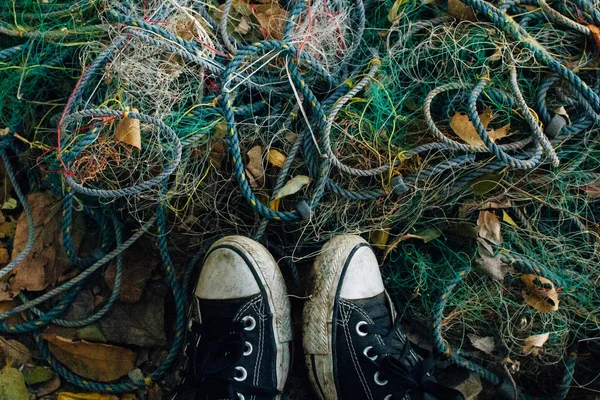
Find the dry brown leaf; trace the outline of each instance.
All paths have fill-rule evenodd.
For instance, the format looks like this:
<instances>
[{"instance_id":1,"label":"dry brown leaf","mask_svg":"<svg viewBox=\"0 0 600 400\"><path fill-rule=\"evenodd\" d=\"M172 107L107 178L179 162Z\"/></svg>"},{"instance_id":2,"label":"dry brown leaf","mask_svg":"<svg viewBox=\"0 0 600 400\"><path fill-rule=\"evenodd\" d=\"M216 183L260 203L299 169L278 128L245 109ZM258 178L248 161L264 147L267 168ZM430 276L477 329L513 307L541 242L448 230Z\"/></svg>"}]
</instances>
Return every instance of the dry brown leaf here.
<instances>
[{"instance_id":1,"label":"dry brown leaf","mask_svg":"<svg viewBox=\"0 0 600 400\"><path fill-rule=\"evenodd\" d=\"M222 142L221 141L217 141L212 143L212 147L209 154L209 160L212 166L218 169L220 169L222 163L226 156L226 151Z\"/></svg>"},{"instance_id":2,"label":"dry brown leaf","mask_svg":"<svg viewBox=\"0 0 600 400\"><path fill-rule=\"evenodd\" d=\"M531 274L523 274L520 279L525 284L525 288L522 290L522 294L527 304L533 307L540 312L553 312L558 310L559 304L558 293L552 281L544 277Z\"/></svg>"},{"instance_id":3,"label":"dry brown leaf","mask_svg":"<svg viewBox=\"0 0 600 400\"><path fill-rule=\"evenodd\" d=\"M185 40L190 41L194 40L197 35L196 26L197 21L194 19L190 18L187 24L183 25L177 25L177 33L179 37Z\"/></svg>"},{"instance_id":4,"label":"dry brown leaf","mask_svg":"<svg viewBox=\"0 0 600 400\"><path fill-rule=\"evenodd\" d=\"M8 251L4 246L0 247L0 264L8 264L10 261L10 257Z\"/></svg>"},{"instance_id":5,"label":"dry brown leaf","mask_svg":"<svg viewBox=\"0 0 600 400\"><path fill-rule=\"evenodd\" d=\"M390 252L396 248L401 242L411 239L417 239L421 240L426 243L437 238L441 236L441 231L434 227L430 227L432 228L425 229L415 234L406 234L399 237L394 240L387 248L384 255L384 260L388 256Z\"/></svg>"},{"instance_id":6,"label":"dry brown leaf","mask_svg":"<svg viewBox=\"0 0 600 400\"><path fill-rule=\"evenodd\" d=\"M264 186L265 178L265 174L264 167L262 161L262 150L261 146L253 146L247 153L249 160L245 170L247 175L248 181L253 188L261 188Z\"/></svg>"},{"instance_id":7,"label":"dry brown leaf","mask_svg":"<svg viewBox=\"0 0 600 400\"><path fill-rule=\"evenodd\" d=\"M592 24L590 24L586 27L588 27L596 44L596 51L600 53L600 27L596 26Z\"/></svg>"},{"instance_id":8,"label":"dry brown leaf","mask_svg":"<svg viewBox=\"0 0 600 400\"><path fill-rule=\"evenodd\" d=\"M13 275L10 281L11 291L16 293L20 290L40 291L60 281L71 265L70 261L62 244L62 206L49 192L39 192L27 196L27 200L30 206L34 223L34 243L27 257L14 268ZM18 220L16 229L12 254L13 259L24 250L28 240L28 224L26 214L22 213ZM82 240L82 235L85 230L83 220L80 214L74 213L71 228L73 247L78 250Z\"/></svg>"},{"instance_id":9,"label":"dry brown leaf","mask_svg":"<svg viewBox=\"0 0 600 400\"><path fill-rule=\"evenodd\" d=\"M510 123L505 125L500 128L494 130L494 129L488 131L488 134L493 142L494 142L499 139L501 139L508 136L508 132L510 128Z\"/></svg>"},{"instance_id":10,"label":"dry brown leaf","mask_svg":"<svg viewBox=\"0 0 600 400\"><path fill-rule=\"evenodd\" d=\"M61 382L59 376L55 374L55 376L50 380L36 387L35 392L36 397L39 398L45 396L54 392L60 388Z\"/></svg>"},{"instance_id":11,"label":"dry brown leaf","mask_svg":"<svg viewBox=\"0 0 600 400\"><path fill-rule=\"evenodd\" d=\"M115 140L121 143L129 145L141 151L141 132L140 121L136 119L125 116L118 123L115 132ZM139 112L135 109L132 109L133 112Z\"/></svg>"},{"instance_id":12,"label":"dry brown leaf","mask_svg":"<svg viewBox=\"0 0 600 400\"><path fill-rule=\"evenodd\" d=\"M275 149L270 149L267 156L267 161L271 164L277 167L282 168L286 160L286 156L279 151Z\"/></svg>"},{"instance_id":13,"label":"dry brown leaf","mask_svg":"<svg viewBox=\"0 0 600 400\"><path fill-rule=\"evenodd\" d=\"M525 343L523 347L523 355L529 355L537 356L541 353L544 344L548 341L549 337L549 333L545 333L541 334L535 335L529 337L525 339Z\"/></svg>"},{"instance_id":14,"label":"dry brown leaf","mask_svg":"<svg viewBox=\"0 0 600 400\"><path fill-rule=\"evenodd\" d=\"M239 24L236 26L235 31L236 32L242 35L245 35L250 31L251 27L245 17L241 17Z\"/></svg>"},{"instance_id":15,"label":"dry brown leaf","mask_svg":"<svg viewBox=\"0 0 600 400\"><path fill-rule=\"evenodd\" d=\"M477 147L484 146L484 144L468 115L456 112L450 121L450 126L456 135L471 146ZM506 137L510 128L510 123L495 130L493 129L487 132L493 142L499 139ZM493 118L493 113L491 108L487 107L479 117L481 123L486 131Z\"/></svg>"},{"instance_id":16,"label":"dry brown leaf","mask_svg":"<svg viewBox=\"0 0 600 400\"><path fill-rule=\"evenodd\" d=\"M72 341L53 334L44 334L43 338L48 341L49 349L54 356L70 370L84 378L104 382L110 382L126 375L136 368L136 353L131 350L125 348L104 344L81 341Z\"/></svg>"},{"instance_id":17,"label":"dry brown leaf","mask_svg":"<svg viewBox=\"0 0 600 400\"><path fill-rule=\"evenodd\" d=\"M501 228L499 220L495 213L490 211L485 210L480 212L477 222L478 235L483 238L494 244L499 246L502 242L501 232Z\"/></svg>"},{"instance_id":18,"label":"dry brown leaf","mask_svg":"<svg viewBox=\"0 0 600 400\"><path fill-rule=\"evenodd\" d=\"M15 340L7 340L3 338L0 338L0 352L2 355L2 361L4 365L8 365L12 367L19 368L24 365L32 364L33 360L31 354L29 350L26 346L19 342Z\"/></svg>"},{"instance_id":19,"label":"dry brown leaf","mask_svg":"<svg viewBox=\"0 0 600 400\"><path fill-rule=\"evenodd\" d=\"M283 36L285 22L287 19L287 11L280 7L278 1L271 1L270 4L264 4L256 6L252 9L253 13L261 28L261 32L265 39L270 39L281 40Z\"/></svg>"},{"instance_id":20,"label":"dry brown leaf","mask_svg":"<svg viewBox=\"0 0 600 400\"><path fill-rule=\"evenodd\" d=\"M19 301L12 299L8 300L0 300L0 313L4 313L11 310L21 304ZM4 319L4 322L10 324L15 324L24 322L22 314L18 313ZM0 294L1 296L1 291Z\"/></svg>"},{"instance_id":21,"label":"dry brown leaf","mask_svg":"<svg viewBox=\"0 0 600 400\"><path fill-rule=\"evenodd\" d=\"M476 211L482 210L493 209L501 209L508 208L512 207L512 202L504 195L500 195L495 197L487 199L483 201L478 201L465 203L460 207L459 212L459 216L463 218L467 217Z\"/></svg>"},{"instance_id":22,"label":"dry brown leaf","mask_svg":"<svg viewBox=\"0 0 600 400\"><path fill-rule=\"evenodd\" d=\"M476 22L477 20L474 10L469 6L466 5L459 0L448 0L448 13L452 16L460 20L466 20Z\"/></svg>"},{"instance_id":23,"label":"dry brown leaf","mask_svg":"<svg viewBox=\"0 0 600 400\"><path fill-rule=\"evenodd\" d=\"M495 342L493 337L489 336L485 337L481 337L477 335L473 334L468 334L469 339L474 348L478 349L486 354L491 355L495 348Z\"/></svg>"},{"instance_id":24,"label":"dry brown leaf","mask_svg":"<svg viewBox=\"0 0 600 400\"><path fill-rule=\"evenodd\" d=\"M478 256L475 261L476 266L483 272L487 274L490 278L503 281L508 269L502 262L499 254L494 255L494 252L490 244L484 239L478 238Z\"/></svg>"}]
</instances>

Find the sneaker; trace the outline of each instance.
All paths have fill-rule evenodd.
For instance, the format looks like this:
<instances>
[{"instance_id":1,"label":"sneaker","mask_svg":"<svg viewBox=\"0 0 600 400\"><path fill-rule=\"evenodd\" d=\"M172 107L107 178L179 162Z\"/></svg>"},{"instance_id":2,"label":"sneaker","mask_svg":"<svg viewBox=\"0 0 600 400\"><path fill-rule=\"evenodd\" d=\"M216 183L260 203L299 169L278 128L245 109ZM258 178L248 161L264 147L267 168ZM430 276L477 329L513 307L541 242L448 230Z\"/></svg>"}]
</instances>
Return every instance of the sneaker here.
<instances>
[{"instance_id":1,"label":"sneaker","mask_svg":"<svg viewBox=\"0 0 600 400\"><path fill-rule=\"evenodd\" d=\"M341 235L329 241L315 261L313 272L313 287L311 299L305 304L304 313L303 345L311 383L321 400L335 400L366 399L370 400L411 399L464 399L461 393L456 390L444 387L436 382L430 373L434 363L423 350L411 345L406 336L402 331L391 301L385 290L376 257L366 241L357 235Z\"/></svg>"},{"instance_id":2,"label":"sneaker","mask_svg":"<svg viewBox=\"0 0 600 400\"><path fill-rule=\"evenodd\" d=\"M248 238L237 236L230 236L217 241L208 252L196 286L184 356L186 366L185 375L175 391L174 400L226 399L239 400L254 400L279 399L287 377L290 363L290 347L292 336L290 305L286 292L284 280L275 260L262 245Z\"/></svg>"}]
</instances>

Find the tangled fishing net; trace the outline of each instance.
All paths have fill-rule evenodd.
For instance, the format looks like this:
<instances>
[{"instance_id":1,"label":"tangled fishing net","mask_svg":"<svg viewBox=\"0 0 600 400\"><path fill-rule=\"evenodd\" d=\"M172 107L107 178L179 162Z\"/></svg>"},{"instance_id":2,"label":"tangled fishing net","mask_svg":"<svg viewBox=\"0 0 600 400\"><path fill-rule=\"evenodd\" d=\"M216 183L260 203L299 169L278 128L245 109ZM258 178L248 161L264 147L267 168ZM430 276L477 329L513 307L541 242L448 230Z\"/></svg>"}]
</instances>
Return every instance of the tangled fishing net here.
<instances>
[{"instance_id":1,"label":"tangled fishing net","mask_svg":"<svg viewBox=\"0 0 600 400\"><path fill-rule=\"evenodd\" d=\"M565 398L569 392L584 395L598 391L600 315L599 250L600 148L598 144L600 105L600 7L595 0L412 1L321 0L278 3L274 1L120 0L2 0L0 10L0 154L22 210L30 223L27 245L0 272L6 281L35 244L25 193L47 190L62 199L62 241L78 273L46 293L21 293L22 305L0 314L4 319L27 310L27 322L0 326L6 332L33 332L42 354L65 379L87 390L127 392L155 381L171 370L180 348L190 271L212 241L226 234L243 234L261 241L283 258L297 280L296 266L311 259L325 240L339 233L365 234L379 248L386 285L406 319L448 364L469 369L507 398ZM129 378L109 384L82 379L53 358L40 335L46 324L85 325L101 318L116 300L119 284L95 314L81 321L60 320L82 286L114 258L122 272L122 254L142 235L155 239L167 281L172 289L176 314L173 343L169 355L156 371L144 371L146 379ZM74 212L85 214L87 228L99 232L98 248L83 255L73 246ZM190 259L190 267L182 270L172 260Z\"/></svg>"}]
</instances>

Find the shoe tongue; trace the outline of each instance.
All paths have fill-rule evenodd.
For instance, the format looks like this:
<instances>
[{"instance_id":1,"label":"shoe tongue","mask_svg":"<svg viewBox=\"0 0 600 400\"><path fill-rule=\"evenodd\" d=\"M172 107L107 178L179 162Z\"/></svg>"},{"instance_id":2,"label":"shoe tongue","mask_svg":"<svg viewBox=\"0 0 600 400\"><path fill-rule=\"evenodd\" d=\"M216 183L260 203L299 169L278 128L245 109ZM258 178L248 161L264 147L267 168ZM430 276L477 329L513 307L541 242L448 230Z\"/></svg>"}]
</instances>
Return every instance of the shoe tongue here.
<instances>
[{"instance_id":1,"label":"shoe tongue","mask_svg":"<svg viewBox=\"0 0 600 400\"><path fill-rule=\"evenodd\" d=\"M245 298L233 299L215 300L199 299L199 303L201 316L201 322L203 325L218 326L229 326L233 321L234 317L240 308L246 303L256 296L250 296Z\"/></svg>"},{"instance_id":2,"label":"shoe tongue","mask_svg":"<svg viewBox=\"0 0 600 400\"><path fill-rule=\"evenodd\" d=\"M392 325L391 311L387 299L384 292L371 298L352 300L353 303L362 308L373 321L375 326L387 330L391 329Z\"/></svg>"}]
</instances>

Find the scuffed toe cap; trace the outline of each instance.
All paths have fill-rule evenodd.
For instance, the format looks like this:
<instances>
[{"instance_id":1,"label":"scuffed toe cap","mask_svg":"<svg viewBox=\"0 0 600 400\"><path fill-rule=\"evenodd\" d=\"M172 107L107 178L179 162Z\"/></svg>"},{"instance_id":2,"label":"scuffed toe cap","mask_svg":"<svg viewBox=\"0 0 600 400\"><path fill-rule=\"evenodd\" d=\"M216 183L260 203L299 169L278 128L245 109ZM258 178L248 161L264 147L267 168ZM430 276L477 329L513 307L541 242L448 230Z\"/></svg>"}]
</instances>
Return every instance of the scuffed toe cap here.
<instances>
[{"instance_id":1,"label":"scuffed toe cap","mask_svg":"<svg viewBox=\"0 0 600 400\"><path fill-rule=\"evenodd\" d=\"M374 253L365 241L365 245L358 247L351 253L346 261L348 265L342 279L343 279L340 291L340 297L348 300L354 300L374 297L384 292L384 287L378 263Z\"/></svg>"},{"instance_id":2,"label":"scuffed toe cap","mask_svg":"<svg viewBox=\"0 0 600 400\"><path fill-rule=\"evenodd\" d=\"M217 248L209 254L202 268L201 272L195 292L196 296L201 299L211 300L232 299L248 297L259 293L260 289L251 269L251 268L242 257L233 250L228 248Z\"/></svg>"}]
</instances>

